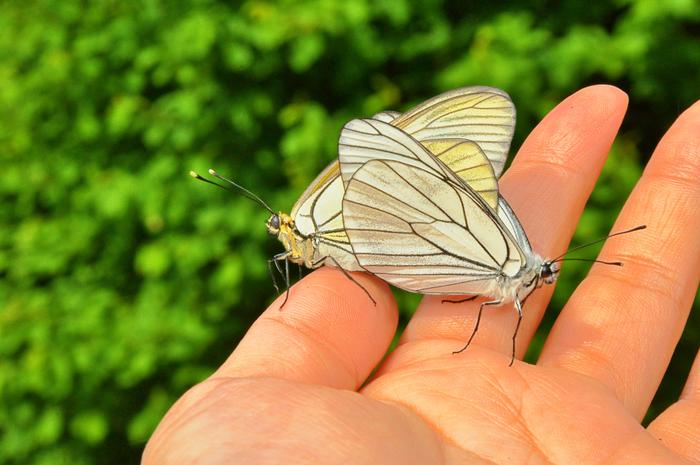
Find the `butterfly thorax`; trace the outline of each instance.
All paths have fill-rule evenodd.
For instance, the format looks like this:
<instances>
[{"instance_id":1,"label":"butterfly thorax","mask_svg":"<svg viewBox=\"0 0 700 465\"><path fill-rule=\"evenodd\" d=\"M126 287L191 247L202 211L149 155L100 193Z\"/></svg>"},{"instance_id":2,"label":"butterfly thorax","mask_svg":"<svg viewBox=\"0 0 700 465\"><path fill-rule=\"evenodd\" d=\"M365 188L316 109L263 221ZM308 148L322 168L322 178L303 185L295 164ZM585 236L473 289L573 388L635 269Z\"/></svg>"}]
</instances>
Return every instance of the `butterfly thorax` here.
<instances>
[{"instance_id":1,"label":"butterfly thorax","mask_svg":"<svg viewBox=\"0 0 700 465\"><path fill-rule=\"evenodd\" d=\"M532 254L528 259L526 266L522 268L515 276L501 275L495 280L491 295L496 300L502 300L504 303L511 302L517 299L523 301L531 292L545 284L552 284L556 281L559 272L559 268L558 264L551 261L546 261L536 254Z\"/></svg>"},{"instance_id":2,"label":"butterfly thorax","mask_svg":"<svg viewBox=\"0 0 700 465\"><path fill-rule=\"evenodd\" d=\"M283 245L287 253L286 258L293 263L301 264L311 268L317 266L314 261L315 250L315 246L312 238L302 235L297 229L294 221L292 217L285 213L281 212L271 216L266 223L267 229L270 234L276 236Z\"/></svg>"}]
</instances>

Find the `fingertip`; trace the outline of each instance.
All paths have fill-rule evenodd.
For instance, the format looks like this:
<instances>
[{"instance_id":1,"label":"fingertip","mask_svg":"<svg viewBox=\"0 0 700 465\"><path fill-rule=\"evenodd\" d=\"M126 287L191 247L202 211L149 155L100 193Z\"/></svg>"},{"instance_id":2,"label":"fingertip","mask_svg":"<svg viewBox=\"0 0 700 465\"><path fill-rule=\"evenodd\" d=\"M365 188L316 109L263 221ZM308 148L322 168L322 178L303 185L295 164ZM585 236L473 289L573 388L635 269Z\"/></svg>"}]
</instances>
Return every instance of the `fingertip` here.
<instances>
[{"instance_id":1,"label":"fingertip","mask_svg":"<svg viewBox=\"0 0 700 465\"><path fill-rule=\"evenodd\" d=\"M689 135L697 137L700 132L698 129L700 129L700 100L698 100L685 110L679 116L673 124L671 130L677 130L679 129L692 131Z\"/></svg>"},{"instance_id":2,"label":"fingertip","mask_svg":"<svg viewBox=\"0 0 700 465\"><path fill-rule=\"evenodd\" d=\"M558 170L561 175L564 171L569 175L597 173L601 169L608 151L624 118L628 101L627 94L615 86L601 84L587 87L572 94L551 110L532 132L523 144L513 162L509 176L522 171L528 172L532 168L540 169L544 166Z\"/></svg>"},{"instance_id":3,"label":"fingertip","mask_svg":"<svg viewBox=\"0 0 700 465\"><path fill-rule=\"evenodd\" d=\"M619 120L618 127L621 122L627 109L629 101L629 97L627 93L615 86L606 84L598 84L585 87L575 92L561 102L550 114L557 114L557 112L574 112L571 114L578 118L583 116L593 121L609 122L610 118Z\"/></svg>"},{"instance_id":4,"label":"fingertip","mask_svg":"<svg viewBox=\"0 0 700 465\"><path fill-rule=\"evenodd\" d=\"M601 130L601 126L613 129L612 133L614 137L622 121L628 105L629 97L624 91L614 86L606 84L599 84L582 88L565 99L547 116L554 115L561 117L564 113L567 117L563 121L575 123L576 128L586 131L581 135L587 136ZM607 136L604 132L602 135Z\"/></svg>"},{"instance_id":5,"label":"fingertip","mask_svg":"<svg viewBox=\"0 0 700 465\"><path fill-rule=\"evenodd\" d=\"M615 86L607 84L597 84L595 85L587 86L572 94L572 97L587 99L591 99L595 101L607 101L611 106L627 108L629 97L627 93L621 89Z\"/></svg>"},{"instance_id":6,"label":"fingertip","mask_svg":"<svg viewBox=\"0 0 700 465\"><path fill-rule=\"evenodd\" d=\"M700 118L700 100L697 100L680 115L679 119L691 118L696 119Z\"/></svg>"}]
</instances>

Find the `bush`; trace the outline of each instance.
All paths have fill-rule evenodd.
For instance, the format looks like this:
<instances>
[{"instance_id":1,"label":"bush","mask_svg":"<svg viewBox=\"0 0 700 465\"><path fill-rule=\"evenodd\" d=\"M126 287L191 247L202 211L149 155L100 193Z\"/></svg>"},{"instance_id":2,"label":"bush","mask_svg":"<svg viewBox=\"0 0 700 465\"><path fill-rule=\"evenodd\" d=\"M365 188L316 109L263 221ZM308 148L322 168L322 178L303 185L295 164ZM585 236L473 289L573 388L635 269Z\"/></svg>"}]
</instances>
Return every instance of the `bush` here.
<instances>
[{"instance_id":1,"label":"bush","mask_svg":"<svg viewBox=\"0 0 700 465\"><path fill-rule=\"evenodd\" d=\"M264 232L265 212L248 201L193 182L186 172L214 167L252 188L276 208L287 210L309 181L336 155L339 130L348 119L386 109L403 109L449 88L478 84L500 87L511 93L519 112L515 147L555 103L584 84L611 82L631 93L630 114L574 239L581 242L605 234L657 140L678 113L696 98L700 47L692 34L700 19L693 0L670 2L627 0L618 2L538 1L528 7L432 1L323 0L223 2L205 1L90 2L86 3L40 1L0 3L0 194L3 206L0 212L0 394L0 460L4 463L135 463L148 436L173 400L222 362L255 316L274 297L264 261L281 247ZM700 338L697 317L685 334L666 380L667 396L655 400L652 413L670 402L678 392ZM562 277L552 308L558 309L586 270L570 265ZM405 316L416 298L400 295Z\"/></svg>"}]
</instances>

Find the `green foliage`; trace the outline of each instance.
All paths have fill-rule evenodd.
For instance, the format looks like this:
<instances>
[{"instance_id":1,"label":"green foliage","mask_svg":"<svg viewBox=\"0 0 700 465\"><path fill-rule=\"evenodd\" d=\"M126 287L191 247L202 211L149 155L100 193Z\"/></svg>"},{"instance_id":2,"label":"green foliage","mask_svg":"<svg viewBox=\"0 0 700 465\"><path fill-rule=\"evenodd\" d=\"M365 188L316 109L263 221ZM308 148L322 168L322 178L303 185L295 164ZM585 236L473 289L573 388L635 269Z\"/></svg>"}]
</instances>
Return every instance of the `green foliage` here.
<instances>
[{"instance_id":1,"label":"green foliage","mask_svg":"<svg viewBox=\"0 0 700 465\"><path fill-rule=\"evenodd\" d=\"M288 209L307 183L336 155L338 131L348 119L386 109L402 109L451 87L480 84L501 87L511 93L519 112L515 147L553 105L576 88L595 82L613 82L631 93L630 115L574 240L583 241L605 234L658 138L679 112L696 98L700 47L692 34L700 19L695 1L620 0L616 2L537 1L526 7L509 4L482 6L440 1L326 0L218 2L205 0L83 3L37 1L0 3L0 198L0 396L0 460L4 463L135 463L146 439L173 400L222 361L249 324L273 296L264 261L280 247L264 231L265 212L246 200L191 181L186 171L214 166L255 190L276 208ZM666 381L670 395L654 402L656 410L672 400L700 338L697 329L686 335ZM586 270L571 265L563 275L546 326ZM404 316L416 300L402 296Z\"/></svg>"}]
</instances>

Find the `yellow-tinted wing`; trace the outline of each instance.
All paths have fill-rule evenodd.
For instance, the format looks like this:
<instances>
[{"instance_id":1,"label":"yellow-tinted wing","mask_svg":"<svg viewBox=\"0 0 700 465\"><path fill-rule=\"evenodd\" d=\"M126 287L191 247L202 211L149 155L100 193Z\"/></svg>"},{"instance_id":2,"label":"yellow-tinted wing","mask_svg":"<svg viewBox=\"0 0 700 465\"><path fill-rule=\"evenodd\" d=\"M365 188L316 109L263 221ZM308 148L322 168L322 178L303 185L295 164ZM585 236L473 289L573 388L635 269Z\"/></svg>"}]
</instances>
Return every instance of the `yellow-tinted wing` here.
<instances>
[{"instance_id":1,"label":"yellow-tinted wing","mask_svg":"<svg viewBox=\"0 0 700 465\"><path fill-rule=\"evenodd\" d=\"M461 139L473 141L481 148L491 163L496 177L499 177L506 162L514 130L516 113L515 108L508 94L499 89L482 86L460 88L446 92L424 102L393 120L391 124L403 130L421 143L436 139Z\"/></svg>"},{"instance_id":2,"label":"yellow-tinted wing","mask_svg":"<svg viewBox=\"0 0 700 465\"><path fill-rule=\"evenodd\" d=\"M481 149L475 142L456 139L423 140L422 144L428 151L439 159L486 201L495 211L498 207L498 182L491 164Z\"/></svg>"}]
</instances>

